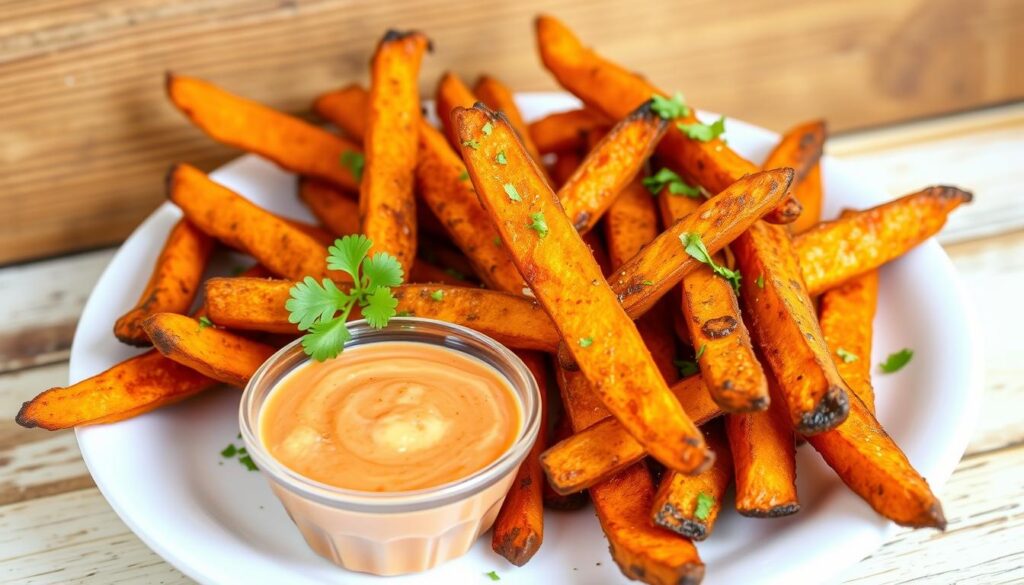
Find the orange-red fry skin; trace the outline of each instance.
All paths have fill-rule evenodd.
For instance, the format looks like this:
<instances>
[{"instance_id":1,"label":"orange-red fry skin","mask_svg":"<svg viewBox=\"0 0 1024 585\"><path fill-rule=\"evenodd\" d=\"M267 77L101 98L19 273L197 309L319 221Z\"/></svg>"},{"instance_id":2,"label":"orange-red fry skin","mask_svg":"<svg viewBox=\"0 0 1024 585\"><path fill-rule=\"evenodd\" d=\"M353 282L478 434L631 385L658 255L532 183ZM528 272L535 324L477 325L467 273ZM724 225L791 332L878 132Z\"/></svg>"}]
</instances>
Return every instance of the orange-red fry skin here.
<instances>
[{"instance_id":1,"label":"orange-red fry skin","mask_svg":"<svg viewBox=\"0 0 1024 585\"><path fill-rule=\"evenodd\" d=\"M705 439L717 455L714 464L708 469L697 475L687 475L668 470L662 477L652 508L652 521L656 525L697 541L705 540L711 535L733 475L733 466L730 450L720 426L712 423L705 431Z\"/></svg>"},{"instance_id":2,"label":"orange-red fry skin","mask_svg":"<svg viewBox=\"0 0 1024 585\"><path fill-rule=\"evenodd\" d=\"M359 211L358 203L351 197L331 185L312 179L304 178L299 181L299 197L309 208L313 214L334 236L339 237L359 233L360 228Z\"/></svg>"},{"instance_id":3,"label":"orange-red fry skin","mask_svg":"<svg viewBox=\"0 0 1024 585\"><path fill-rule=\"evenodd\" d=\"M791 190L777 208L765 218L772 223L794 223L803 212L802 202L797 195L798 188L812 168L816 166L822 154L827 133L826 123L822 120L815 120L800 124L786 132L762 165L764 169L789 168L794 169L794 179Z\"/></svg>"},{"instance_id":4,"label":"orange-red fry skin","mask_svg":"<svg viewBox=\"0 0 1024 585\"><path fill-rule=\"evenodd\" d=\"M318 115L336 125L348 136L362 144L368 129L369 93L364 88L357 84L351 84L340 89L322 94L315 99L312 109Z\"/></svg>"},{"instance_id":5,"label":"orange-red fry skin","mask_svg":"<svg viewBox=\"0 0 1024 585\"><path fill-rule=\"evenodd\" d=\"M813 227L821 221L821 217L823 202L823 184L821 174L821 166L819 162L812 167L804 178L793 190L793 194L801 204L802 210L799 218L789 225L791 232L796 235L800 234Z\"/></svg>"},{"instance_id":6,"label":"orange-red fry skin","mask_svg":"<svg viewBox=\"0 0 1024 585\"><path fill-rule=\"evenodd\" d=\"M612 124L606 118L593 110L584 108L551 114L529 124L529 134L541 155L580 149L586 145L588 134L594 131L606 132Z\"/></svg>"},{"instance_id":7,"label":"orange-red fry skin","mask_svg":"<svg viewBox=\"0 0 1024 585\"><path fill-rule=\"evenodd\" d=\"M500 81L490 75L483 75L478 80L473 89L473 93L486 105L493 110L503 112L518 135L526 150L535 161L539 163L541 159L541 155L533 142L528 126L525 122L514 99L513 92Z\"/></svg>"},{"instance_id":8,"label":"orange-red fry skin","mask_svg":"<svg viewBox=\"0 0 1024 585\"><path fill-rule=\"evenodd\" d=\"M451 121L451 112L458 107L472 107L478 98L455 73L449 71L444 73L439 81L435 95L435 102L436 112L445 134L453 148L457 151L459 147L457 137Z\"/></svg>"},{"instance_id":9,"label":"orange-red fry skin","mask_svg":"<svg viewBox=\"0 0 1024 585\"><path fill-rule=\"evenodd\" d=\"M871 355L874 317L877 306L879 281L877 270L858 276L835 288L823 293L819 299L819 319L824 337L840 375L873 415L875 411L875 399L871 379Z\"/></svg>"}]
</instances>

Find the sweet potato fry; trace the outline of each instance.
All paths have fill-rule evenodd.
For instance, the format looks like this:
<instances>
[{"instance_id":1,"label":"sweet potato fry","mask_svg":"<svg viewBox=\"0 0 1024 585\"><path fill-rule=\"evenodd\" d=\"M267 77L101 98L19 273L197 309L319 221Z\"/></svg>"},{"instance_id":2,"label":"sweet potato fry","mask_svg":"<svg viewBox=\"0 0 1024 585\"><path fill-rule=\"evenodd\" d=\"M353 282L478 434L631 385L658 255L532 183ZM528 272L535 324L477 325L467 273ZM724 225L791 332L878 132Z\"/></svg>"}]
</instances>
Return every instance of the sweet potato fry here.
<instances>
[{"instance_id":1,"label":"sweet potato fry","mask_svg":"<svg viewBox=\"0 0 1024 585\"><path fill-rule=\"evenodd\" d=\"M364 88L357 84L351 84L342 88L322 94L315 99L312 108L317 115L335 124L351 139L361 144L364 139L368 129L369 94Z\"/></svg>"},{"instance_id":2,"label":"sweet potato fry","mask_svg":"<svg viewBox=\"0 0 1024 585\"><path fill-rule=\"evenodd\" d=\"M462 281L472 281L475 277L475 269L467 257L458 249L445 242L438 241L421 237L419 246L420 258L440 268L446 272Z\"/></svg>"},{"instance_id":3,"label":"sweet potato fry","mask_svg":"<svg viewBox=\"0 0 1024 585\"><path fill-rule=\"evenodd\" d=\"M614 418L608 416L606 411L582 376L562 369L560 383L564 400L573 400L576 407L566 411L576 416L572 419L573 427L579 426L579 418L583 416L588 423L583 430L551 446L540 458L550 484L557 493L568 494L578 492L608 478L646 456L645 448ZM701 425L723 413L713 401L700 376L691 376L672 385L671 391L695 424ZM590 404L584 401L592 398Z\"/></svg>"},{"instance_id":4,"label":"sweet potato fry","mask_svg":"<svg viewBox=\"0 0 1024 585\"><path fill-rule=\"evenodd\" d=\"M874 269L900 256L938 232L945 223L948 214L962 204L970 202L973 196L970 192L947 186L934 186L875 207L820 224L796 237L794 243L803 272L803 279L810 294L819 294L853 277Z\"/></svg>"},{"instance_id":5,"label":"sweet potato fry","mask_svg":"<svg viewBox=\"0 0 1024 585\"><path fill-rule=\"evenodd\" d=\"M785 400L793 428L803 434L813 434L833 428L845 419L848 409L848 388L837 372L823 338L815 312L801 278L801 272L788 231L784 228L758 221L732 244L732 249L744 276L741 282L741 292L752 335L766 360Z\"/></svg>"},{"instance_id":6,"label":"sweet potato fry","mask_svg":"<svg viewBox=\"0 0 1024 585\"><path fill-rule=\"evenodd\" d=\"M663 477L655 496L651 519L657 525L697 541L705 540L712 532L733 474L731 454L721 427L713 423L705 432L705 439L716 454L716 460L710 468L697 475L687 475L668 470Z\"/></svg>"},{"instance_id":7,"label":"sweet potato fry","mask_svg":"<svg viewBox=\"0 0 1024 585\"><path fill-rule=\"evenodd\" d=\"M819 162L811 168L805 177L793 190L794 195L801 204L803 210L800 215L793 223L789 224L790 229L793 234L800 234L813 227L820 222L823 202L823 188L821 174L821 166Z\"/></svg>"},{"instance_id":8,"label":"sweet potato fry","mask_svg":"<svg viewBox=\"0 0 1024 585\"><path fill-rule=\"evenodd\" d=\"M932 492L926 481L912 466L905 455L889 436L861 400L854 395L850 398L850 414L845 422L833 430L808 437L808 441L849 488L867 502L879 514L903 526L945 529L946 523L941 504Z\"/></svg>"},{"instance_id":9,"label":"sweet potato fry","mask_svg":"<svg viewBox=\"0 0 1024 585\"><path fill-rule=\"evenodd\" d=\"M101 373L66 387L56 387L45 391L23 405L16 418L17 424L29 428L38 427L48 430L59 430L83 425L113 422L133 417L179 401L216 386L218 382L166 358L155 350L151 350L115 365Z\"/></svg>"},{"instance_id":10,"label":"sweet potato fry","mask_svg":"<svg viewBox=\"0 0 1024 585\"><path fill-rule=\"evenodd\" d=\"M529 135L540 155L571 150L576 150L585 146L587 134L594 131L606 132L612 126L606 117L591 109L584 108L551 114L529 124Z\"/></svg>"},{"instance_id":11,"label":"sweet potato fry","mask_svg":"<svg viewBox=\"0 0 1024 585\"><path fill-rule=\"evenodd\" d=\"M420 32L401 32L390 30L383 37L371 62L371 86L369 99L368 126L364 141L365 165L360 186L361 232L374 243L374 251L385 252L395 257L406 270L410 269L416 255L417 238L414 187L414 174L418 151L418 135L421 118L418 88L418 75L423 55L430 47L430 41Z\"/></svg>"},{"instance_id":12,"label":"sweet potato fry","mask_svg":"<svg viewBox=\"0 0 1024 585\"><path fill-rule=\"evenodd\" d=\"M772 223L791 223L797 220L802 213L802 205L795 192L812 168L817 165L822 154L827 133L825 122L820 119L798 125L785 133L780 141L766 159L763 165L763 169L792 168L795 174L791 190L776 209L764 218Z\"/></svg>"},{"instance_id":13,"label":"sweet potato fry","mask_svg":"<svg viewBox=\"0 0 1024 585\"><path fill-rule=\"evenodd\" d=\"M230 385L244 387L257 368L277 351L275 347L254 341L233 333L214 327L205 326L199 321L188 316L169 313L159 313L150 317L144 322L144 326L156 349L166 357L211 378Z\"/></svg>"},{"instance_id":14,"label":"sweet potato fry","mask_svg":"<svg viewBox=\"0 0 1024 585\"><path fill-rule=\"evenodd\" d=\"M874 392L871 382L871 357L873 322L878 300L878 271L871 271L850 280L836 288L821 294L819 305L819 319L823 335L840 375L854 393L860 398L871 413L875 412Z\"/></svg>"},{"instance_id":15,"label":"sweet potato fry","mask_svg":"<svg viewBox=\"0 0 1024 585\"><path fill-rule=\"evenodd\" d=\"M737 182L717 196L702 203L697 210L671 225L637 255L616 271L608 280L621 303L629 315L635 318L642 314L687 274L699 266L700 262L687 253L679 237L690 232L699 236L711 254L716 253L736 238L763 214L774 207L787 190L791 177L791 170L774 170L756 173Z\"/></svg>"},{"instance_id":16,"label":"sweet potato fry","mask_svg":"<svg viewBox=\"0 0 1024 585\"><path fill-rule=\"evenodd\" d=\"M435 102L436 112L445 134L453 148L458 151L459 147L457 135L451 120L451 112L458 107L471 107L479 99L462 81L455 73L449 71L444 73L439 81L435 96Z\"/></svg>"},{"instance_id":17,"label":"sweet potato fry","mask_svg":"<svg viewBox=\"0 0 1024 585\"><path fill-rule=\"evenodd\" d=\"M443 284L464 286L468 284L468 281L425 261L421 259L417 259L410 272L406 281L411 284L436 283Z\"/></svg>"},{"instance_id":18,"label":"sweet potato fry","mask_svg":"<svg viewBox=\"0 0 1024 585\"><path fill-rule=\"evenodd\" d=\"M172 229L161 252L156 261L152 274L136 306L118 319L114 326L114 334L121 342L139 346L147 346L151 343L141 324L148 316L160 312L186 313L193 302L213 247L214 240L183 218Z\"/></svg>"},{"instance_id":19,"label":"sweet potato fry","mask_svg":"<svg viewBox=\"0 0 1024 585\"><path fill-rule=\"evenodd\" d=\"M637 254L659 234L657 207L650 194L638 180L634 180L622 190L621 194L613 201L605 215L604 231L607 248L613 267L617 268Z\"/></svg>"},{"instance_id":20,"label":"sweet potato fry","mask_svg":"<svg viewBox=\"0 0 1024 585\"><path fill-rule=\"evenodd\" d=\"M558 191L558 198L566 214L580 233L585 233L592 228L619 194L636 176L667 129L668 123L652 110L650 102L646 102L618 123L589 153L573 174Z\"/></svg>"},{"instance_id":21,"label":"sweet potato fry","mask_svg":"<svg viewBox=\"0 0 1024 585\"><path fill-rule=\"evenodd\" d=\"M725 427L733 458L736 490L736 509L741 515L763 518L781 517L799 512L800 507L796 489L795 438L785 413L784 400L778 395L777 386L773 390L773 400L768 410L763 412L730 414L725 417Z\"/></svg>"},{"instance_id":22,"label":"sweet potato fry","mask_svg":"<svg viewBox=\"0 0 1024 585\"><path fill-rule=\"evenodd\" d=\"M696 472L710 464L714 456L704 448L702 436L670 393L631 319L622 309L589 250L564 213L554 193L504 117L478 105L470 109L459 108L452 114L467 167L484 207L490 213L516 265L552 319L573 358L601 396L606 407L648 448L649 453L667 466L683 472ZM506 154L507 164L496 162L498 152ZM483 132L484 124L490 125L490 133Z\"/></svg>"},{"instance_id":23,"label":"sweet potato fry","mask_svg":"<svg viewBox=\"0 0 1024 585\"><path fill-rule=\"evenodd\" d=\"M328 229L321 225L306 222L280 216L275 216L283 221L293 227L310 237L326 249L328 247L332 245L336 238Z\"/></svg>"},{"instance_id":24,"label":"sweet potato fry","mask_svg":"<svg viewBox=\"0 0 1024 585\"><path fill-rule=\"evenodd\" d=\"M522 296L476 288L441 285L402 285L394 289L398 312L457 323L478 330L513 348L554 352L559 341L558 333L543 309L533 300ZM288 281L247 278L211 278L206 283L205 290L209 316L214 323L233 329L298 334L295 324L289 323L285 305L292 283Z\"/></svg>"},{"instance_id":25,"label":"sweet potato fry","mask_svg":"<svg viewBox=\"0 0 1024 585\"><path fill-rule=\"evenodd\" d=\"M416 172L417 187L421 197L446 228L453 241L467 256L473 264L475 272L485 284L494 289L519 294L526 288L525 282L510 258L490 217L482 206L473 188L462 160L448 145L441 133L425 123L419 131L420 154Z\"/></svg>"},{"instance_id":26,"label":"sweet potato fry","mask_svg":"<svg viewBox=\"0 0 1024 585\"><path fill-rule=\"evenodd\" d=\"M565 151L557 154L555 160L550 169L550 175L552 179L553 186L560 188L572 175L579 166L583 158L577 151Z\"/></svg>"},{"instance_id":27,"label":"sweet potato fry","mask_svg":"<svg viewBox=\"0 0 1024 585\"><path fill-rule=\"evenodd\" d=\"M698 583L703 576L704 568L695 548L689 540L653 526L650 521L650 512L654 496L654 486L646 466L640 461L622 468L618 474L609 475L605 481L591 485L589 492L603 530L608 540L612 557L627 577L656 585L670 585ZM567 415L577 433L584 432L603 419L622 428L603 405L582 373L559 369L558 380Z\"/></svg>"},{"instance_id":28,"label":"sweet potato fry","mask_svg":"<svg viewBox=\"0 0 1024 585\"><path fill-rule=\"evenodd\" d=\"M201 230L229 246L250 254L274 274L296 280L309 276L316 277L331 276L340 280L348 280L344 273L326 270L327 248L313 238L284 220L258 207L239 195L214 182L199 170L187 165L181 164L173 167L168 180L169 198L182 209L188 219Z\"/></svg>"},{"instance_id":29,"label":"sweet potato fry","mask_svg":"<svg viewBox=\"0 0 1024 585\"><path fill-rule=\"evenodd\" d=\"M299 183L299 197L306 204L321 223L334 235L338 237L359 233L360 227L358 202L330 185L314 179L302 178Z\"/></svg>"},{"instance_id":30,"label":"sweet potato fry","mask_svg":"<svg viewBox=\"0 0 1024 585\"><path fill-rule=\"evenodd\" d=\"M340 163L343 153L360 151L357 145L322 129L263 105L229 93L205 81L169 73L166 82L167 92L172 102L198 127L218 142L261 155L289 171L323 180L339 187L351 190L358 189L358 181L349 168Z\"/></svg>"},{"instance_id":31,"label":"sweet potato fry","mask_svg":"<svg viewBox=\"0 0 1024 585\"><path fill-rule=\"evenodd\" d=\"M544 523L543 514L544 503L542 489L545 479L538 459L546 444L547 414L548 408L542 404L541 434L517 472L513 485L507 494L492 528L492 550L517 566L522 566L530 560L542 544ZM540 388L542 403L546 401L548 373L544 355L534 352L516 352L534 375Z\"/></svg>"},{"instance_id":32,"label":"sweet potato fry","mask_svg":"<svg viewBox=\"0 0 1024 585\"><path fill-rule=\"evenodd\" d=\"M490 109L504 113L512 127L516 132L525 149L536 162L540 162L541 156L536 146L533 142L529 127L524 120L514 99L513 92L501 82L492 76L482 75L474 86L473 93Z\"/></svg>"},{"instance_id":33,"label":"sweet potato fry","mask_svg":"<svg viewBox=\"0 0 1024 585\"><path fill-rule=\"evenodd\" d=\"M583 45L566 26L552 16L542 15L536 19L537 41L542 62L560 84L590 106L612 119L620 119L654 95L669 96L638 75L610 62ZM680 131L674 129L667 133L658 147L659 154L712 194L719 193L741 178L759 171L757 166L737 154L722 140L717 138L704 142L689 138ZM673 123L692 124L699 122L691 109L688 115L674 119Z\"/></svg>"},{"instance_id":34,"label":"sweet potato fry","mask_svg":"<svg viewBox=\"0 0 1024 585\"><path fill-rule=\"evenodd\" d=\"M543 482L543 494L545 507L561 511L578 510L587 504L588 498L586 490L568 494L560 494L554 490L546 478ZM563 411L555 423L548 444L555 444L573 435L573 428L568 416Z\"/></svg>"}]
</instances>

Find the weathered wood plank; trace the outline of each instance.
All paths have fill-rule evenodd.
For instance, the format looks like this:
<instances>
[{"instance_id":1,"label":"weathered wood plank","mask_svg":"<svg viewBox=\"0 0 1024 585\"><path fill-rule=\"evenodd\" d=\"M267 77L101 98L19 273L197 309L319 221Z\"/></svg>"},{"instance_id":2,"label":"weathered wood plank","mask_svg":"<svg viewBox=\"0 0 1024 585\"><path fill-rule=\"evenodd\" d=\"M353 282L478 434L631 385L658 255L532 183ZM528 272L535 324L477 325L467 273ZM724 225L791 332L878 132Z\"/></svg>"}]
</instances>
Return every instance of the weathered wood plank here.
<instances>
[{"instance_id":1,"label":"weathered wood plank","mask_svg":"<svg viewBox=\"0 0 1024 585\"><path fill-rule=\"evenodd\" d=\"M453 0L380 2L240 0L82 2L43 0L6 3L0 30L0 164L0 263L119 242L163 197L162 178L171 162L187 161L208 169L234 155L189 127L163 99L162 74L168 68L207 77L235 91L292 112L302 112L316 93L366 76L366 62L378 37L389 27L425 29L436 41L437 51L425 64L422 86L429 92L443 68L471 77L488 70L521 90L551 89L555 85L536 60L530 21L536 13L551 10L550 2L535 0L474 5ZM818 3L812 0L785 0L766 10L760 2L703 0L652 4L640 9L628 2L570 0L555 10L589 43L668 88L684 91L693 103L778 130L810 116L827 117L837 131L1007 101L1024 95L1024 78L1012 68L1024 59L1024 5L1013 0L978 0L966 11L957 0L904 0Z\"/></svg>"}]
</instances>

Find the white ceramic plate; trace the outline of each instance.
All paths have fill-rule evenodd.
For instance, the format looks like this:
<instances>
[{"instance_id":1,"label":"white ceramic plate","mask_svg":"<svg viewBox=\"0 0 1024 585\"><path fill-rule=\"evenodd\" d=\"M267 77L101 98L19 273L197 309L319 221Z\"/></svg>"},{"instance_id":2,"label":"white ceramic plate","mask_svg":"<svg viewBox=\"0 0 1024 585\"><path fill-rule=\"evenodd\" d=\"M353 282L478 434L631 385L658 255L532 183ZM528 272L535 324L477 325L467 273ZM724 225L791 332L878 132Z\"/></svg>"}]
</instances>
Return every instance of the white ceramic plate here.
<instances>
[{"instance_id":1,"label":"white ceramic plate","mask_svg":"<svg viewBox=\"0 0 1024 585\"><path fill-rule=\"evenodd\" d=\"M77 430L81 451L100 490L127 525L156 552L187 575L203 583L288 583L292 585L334 583L489 583L485 573L495 569L504 583L539 583L586 584L627 582L608 554L607 544L592 512L547 513L543 547L526 567L516 568L489 550L489 537L481 538L469 555L420 575L386 579L344 571L315 556L306 546L259 473L247 472L235 461L221 459L219 450L236 440L239 391L227 387L132 420ZM930 241L883 269L873 363L906 346L916 351L912 362L899 373L875 377L879 418L935 489L944 484L963 452L977 412L980 387L979 338L967 313L967 302L950 261L936 242ZM811 448L799 449L800 513L781 520L744 519L730 509L721 515L712 538L698 546L707 568L706 583L825 583L881 545L891 527L841 484ZM167 203L152 214L120 248L96 286L79 322L70 358L71 382L87 378L136 352L112 337L112 322L137 300L167 234L181 212ZM215 171L213 178L263 206L293 218L312 219L295 197L295 177L254 156L245 156ZM834 217L843 206L867 207L892 197L836 161L826 158L823 164L826 198L825 217ZM729 119L727 136L732 147L754 161L762 161L778 137L774 133ZM519 102L528 118L574 107L578 102L562 94L523 95Z\"/></svg>"}]
</instances>

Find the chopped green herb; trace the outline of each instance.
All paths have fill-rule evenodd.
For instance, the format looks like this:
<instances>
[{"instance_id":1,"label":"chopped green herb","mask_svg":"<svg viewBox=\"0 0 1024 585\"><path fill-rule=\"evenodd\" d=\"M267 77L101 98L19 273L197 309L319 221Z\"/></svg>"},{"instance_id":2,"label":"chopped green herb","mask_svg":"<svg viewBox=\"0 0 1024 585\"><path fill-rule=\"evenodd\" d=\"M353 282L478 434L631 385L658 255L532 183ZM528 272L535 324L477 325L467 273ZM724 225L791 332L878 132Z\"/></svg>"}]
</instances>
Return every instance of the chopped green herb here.
<instances>
[{"instance_id":1,"label":"chopped green herb","mask_svg":"<svg viewBox=\"0 0 1024 585\"><path fill-rule=\"evenodd\" d=\"M490 136L493 130L493 126L492 123L488 121L482 126L481 131L486 135Z\"/></svg>"},{"instance_id":2,"label":"chopped green herb","mask_svg":"<svg viewBox=\"0 0 1024 585\"><path fill-rule=\"evenodd\" d=\"M585 338L580 338L578 341L580 347L585 348L589 347L593 344L593 340L590 336Z\"/></svg>"},{"instance_id":3,"label":"chopped green herb","mask_svg":"<svg viewBox=\"0 0 1024 585\"><path fill-rule=\"evenodd\" d=\"M898 371L904 367L910 361L914 354L912 350L908 348L904 348L897 352L891 354L887 357L886 361L880 364L880 369L885 373L893 373Z\"/></svg>"},{"instance_id":4,"label":"chopped green herb","mask_svg":"<svg viewBox=\"0 0 1024 585\"><path fill-rule=\"evenodd\" d=\"M396 313L394 317L407 317L412 316L415 314L411 311L405 310L407 311L401 311Z\"/></svg>"},{"instance_id":5,"label":"chopped green herb","mask_svg":"<svg viewBox=\"0 0 1024 585\"><path fill-rule=\"evenodd\" d=\"M667 186L670 194L696 198L701 197L701 190L684 182L682 178L676 173L667 168L662 168L658 172L651 176L645 177L642 181L643 186L647 188L652 195L656 196Z\"/></svg>"},{"instance_id":6,"label":"chopped green herb","mask_svg":"<svg viewBox=\"0 0 1024 585\"><path fill-rule=\"evenodd\" d=\"M462 145L472 149L476 151L479 147L479 142L478 142L474 140L463 140Z\"/></svg>"},{"instance_id":7,"label":"chopped green herb","mask_svg":"<svg viewBox=\"0 0 1024 585\"><path fill-rule=\"evenodd\" d=\"M707 520L716 502L715 498L711 495L705 492L702 492L697 495L695 509L693 514L695 519L702 521Z\"/></svg>"},{"instance_id":8,"label":"chopped green herb","mask_svg":"<svg viewBox=\"0 0 1024 585\"><path fill-rule=\"evenodd\" d=\"M677 128L685 134L689 138L703 142L707 142L719 137L725 132L725 117L723 116L710 125L704 124L699 122L691 124L677 124Z\"/></svg>"},{"instance_id":9,"label":"chopped green herb","mask_svg":"<svg viewBox=\"0 0 1024 585\"><path fill-rule=\"evenodd\" d=\"M503 150L498 152L495 159L498 164L505 165L507 164L507 158L505 153Z\"/></svg>"},{"instance_id":10,"label":"chopped green herb","mask_svg":"<svg viewBox=\"0 0 1024 585\"><path fill-rule=\"evenodd\" d=\"M443 300L444 296L444 292L442 289L438 289L430 293L430 298L435 301L439 302Z\"/></svg>"},{"instance_id":11,"label":"chopped green herb","mask_svg":"<svg viewBox=\"0 0 1024 585\"><path fill-rule=\"evenodd\" d=\"M206 315L199 317L198 321L199 323L198 329L200 330L211 327L215 327L213 323Z\"/></svg>"},{"instance_id":12,"label":"chopped green herb","mask_svg":"<svg viewBox=\"0 0 1024 585\"><path fill-rule=\"evenodd\" d=\"M510 183L505 183L503 186L504 190L509 198L510 200L518 202L523 200L522 199L515 187L515 186Z\"/></svg>"},{"instance_id":13,"label":"chopped green herb","mask_svg":"<svg viewBox=\"0 0 1024 585\"><path fill-rule=\"evenodd\" d=\"M230 444L223 449L220 453L222 457L227 458L234 457L237 453L237 449L234 444Z\"/></svg>"},{"instance_id":14,"label":"chopped green herb","mask_svg":"<svg viewBox=\"0 0 1024 585\"><path fill-rule=\"evenodd\" d=\"M530 228L537 232L540 238L543 238L547 236L549 231L546 221L542 212L539 212L530 214L531 223L529 225Z\"/></svg>"},{"instance_id":15,"label":"chopped green herb","mask_svg":"<svg viewBox=\"0 0 1024 585\"><path fill-rule=\"evenodd\" d=\"M462 181L466 181L470 179L469 172L464 170L459 176L458 179Z\"/></svg>"},{"instance_id":16,"label":"chopped green herb","mask_svg":"<svg viewBox=\"0 0 1024 585\"><path fill-rule=\"evenodd\" d=\"M500 578L496 572L496 571L493 571L493 570L483 574L486 576L492 581L498 581L501 579Z\"/></svg>"},{"instance_id":17,"label":"chopped green herb","mask_svg":"<svg viewBox=\"0 0 1024 585\"><path fill-rule=\"evenodd\" d=\"M358 183L361 180L365 166L365 158L362 153L355 151L345 151L340 156L340 163L345 167L350 170L353 176Z\"/></svg>"},{"instance_id":18,"label":"chopped green herb","mask_svg":"<svg viewBox=\"0 0 1024 585\"><path fill-rule=\"evenodd\" d=\"M763 289L764 287L764 278L763 274L760 274L756 280L756 284L758 288Z\"/></svg>"},{"instance_id":19,"label":"chopped green herb","mask_svg":"<svg viewBox=\"0 0 1024 585\"><path fill-rule=\"evenodd\" d=\"M493 240L493 244L496 246L502 246L502 241L500 236L495 236Z\"/></svg>"},{"instance_id":20,"label":"chopped green herb","mask_svg":"<svg viewBox=\"0 0 1024 585\"><path fill-rule=\"evenodd\" d=\"M741 275L739 271L730 269L715 262L701 239L699 234L693 233L685 233L680 235L680 239L684 246L686 251L690 256L711 267L714 273L728 281L733 287L735 292L739 295L739 290Z\"/></svg>"},{"instance_id":21,"label":"chopped green herb","mask_svg":"<svg viewBox=\"0 0 1024 585\"><path fill-rule=\"evenodd\" d=\"M404 275L401 264L392 256L382 251L368 257L373 242L359 233L339 239L328 250L327 269L344 271L352 277L353 283L348 291L341 290L328 278L319 282L309 276L292 287L285 306L289 313L289 321L305 332L301 342L305 352L319 362L335 357L343 351L345 342L351 338L346 324L349 314L357 305L370 326L380 329L395 315L398 302L390 288L402 284Z\"/></svg>"},{"instance_id":22,"label":"chopped green herb","mask_svg":"<svg viewBox=\"0 0 1024 585\"><path fill-rule=\"evenodd\" d=\"M685 378L697 374L700 370L696 361L686 360L674 360L674 365L676 365L679 370L681 378Z\"/></svg>"},{"instance_id":23,"label":"chopped green herb","mask_svg":"<svg viewBox=\"0 0 1024 585\"><path fill-rule=\"evenodd\" d=\"M640 283L644 286L653 286L653 281L649 280L644 280Z\"/></svg>"},{"instance_id":24,"label":"chopped green herb","mask_svg":"<svg viewBox=\"0 0 1024 585\"><path fill-rule=\"evenodd\" d=\"M239 463L246 467L247 471L258 471L258 468L249 455L246 455L238 458Z\"/></svg>"},{"instance_id":25,"label":"chopped green herb","mask_svg":"<svg viewBox=\"0 0 1024 585\"><path fill-rule=\"evenodd\" d=\"M856 361L860 358L857 355L841 347L836 350L837 356L845 363L851 363Z\"/></svg>"},{"instance_id":26,"label":"chopped green herb","mask_svg":"<svg viewBox=\"0 0 1024 585\"><path fill-rule=\"evenodd\" d=\"M697 351L695 355L695 359L698 360L701 358L705 351L707 347L707 343L703 344L702 344L698 351Z\"/></svg>"},{"instance_id":27,"label":"chopped green herb","mask_svg":"<svg viewBox=\"0 0 1024 585\"><path fill-rule=\"evenodd\" d=\"M652 102L651 109L663 119L670 119L688 116L690 112L690 108L686 105L682 94L677 92L671 99L660 95L652 95L651 100Z\"/></svg>"},{"instance_id":28,"label":"chopped green herb","mask_svg":"<svg viewBox=\"0 0 1024 585\"><path fill-rule=\"evenodd\" d=\"M466 275L459 271L453 268L447 268L443 270L447 274L459 280L466 280Z\"/></svg>"}]
</instances>

